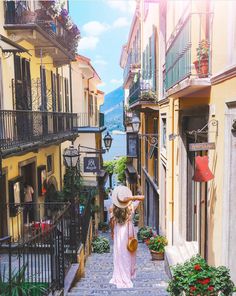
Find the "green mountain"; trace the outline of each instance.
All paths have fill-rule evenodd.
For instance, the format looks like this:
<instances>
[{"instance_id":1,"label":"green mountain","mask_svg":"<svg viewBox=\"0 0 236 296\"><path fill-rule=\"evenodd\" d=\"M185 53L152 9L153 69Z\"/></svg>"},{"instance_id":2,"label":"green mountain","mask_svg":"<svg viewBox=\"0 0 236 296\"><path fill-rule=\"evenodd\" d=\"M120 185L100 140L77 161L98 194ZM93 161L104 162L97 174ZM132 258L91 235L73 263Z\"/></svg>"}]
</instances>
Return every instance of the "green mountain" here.
<instances>
[{"instance_id":1,"label":"green mountain","mask_svg":"<svg viewBox=\"0 0 236 296\"><path fill-rule=\"evenodd\" d=\"M122 87L119 87L105 96L104 104L101 108L101 113L102 111L105 115L105 124L107 127L109 131L118 130L124 131L123 122L123 109L124 91Z\"/></svg>"}]
</instances>

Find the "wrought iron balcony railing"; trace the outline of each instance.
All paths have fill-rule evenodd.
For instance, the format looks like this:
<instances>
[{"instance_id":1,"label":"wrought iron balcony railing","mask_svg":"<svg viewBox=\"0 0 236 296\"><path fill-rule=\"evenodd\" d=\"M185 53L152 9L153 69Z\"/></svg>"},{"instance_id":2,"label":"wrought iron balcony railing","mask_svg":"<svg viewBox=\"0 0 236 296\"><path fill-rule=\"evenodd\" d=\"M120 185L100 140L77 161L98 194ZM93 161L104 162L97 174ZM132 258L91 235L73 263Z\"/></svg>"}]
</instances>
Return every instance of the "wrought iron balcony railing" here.
<instances>
[{"instance_id":1,"label":"wrought iron balcony railing","mask_svg":"<svg viewBox=\"0 0 236 296\"><path fill-rule=\"evenodd\" d=\"M152 74L151 72L151 79L146 80L146 79L141 78L140 74L139 72L137 80L133 83L129 90L129 106L139 101L146 102L155 103L157 100L157 96L156 91L152 85L152 79L153 81Z\"/></svg>"},{"instance_id":2,"label":"wrought iron balcony railing","mask_svg":"<svg viewBox=\"0 0 236 296\"><path fill-rule=\"evenodd\" d=\"M0 149L5 150L18 147L25 145L34 143L35 144L42 142L47 142L58 140L65 137L73 135L75 133L74 128L78 126L77 118L77 114L68 113L50 112L33 111L21 110L0 110Z\"/></svg>"},{"instance_id":3,"label":"wrought iron balcony railing","mask_svg":"<svg viewBox=\"0 0 236 296\"><path fill-rule=\"evenodd\" d=\"M70 51L69 45L72 39L65 27L56 18L51 16L49 12L42 8L36 9L30 9L30 1L4 1L5 7L5 25L36 25L40 28L46 33L48 34L49 39L52 38L58 42L63 47ZM36 0L36 5L39 5Z\"/></svg>"},{"instance_id":4,"label":"wrought iron balcony railing","mask_svg":"<svg viewBox=\"0 0 236 296\"><path fill-rule=\"evenodd\" d=\"M191 13L177 25L176 29L168 43L168 48L166 54L165 84L165 90L169 89L186 78L191 76L199 78L207 78L210 74L210 53L209 32L210 14L206 13Z\"/></svg>"}]
</instances>

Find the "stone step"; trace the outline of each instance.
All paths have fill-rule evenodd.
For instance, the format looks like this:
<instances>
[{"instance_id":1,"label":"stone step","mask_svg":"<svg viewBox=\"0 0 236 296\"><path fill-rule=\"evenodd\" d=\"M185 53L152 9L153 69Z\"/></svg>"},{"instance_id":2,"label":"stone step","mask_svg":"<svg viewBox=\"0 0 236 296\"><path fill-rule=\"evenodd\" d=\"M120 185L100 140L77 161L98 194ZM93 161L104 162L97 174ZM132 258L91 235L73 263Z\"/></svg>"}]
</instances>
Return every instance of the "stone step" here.
<instances>
[{"instance_id":1,"label":"stone step","mask_svg":"<svg viewBox=\"0 0 236 296\"><path fill-rule=\"evenodd\" d=\"M71 296L91 295L140 295L144 296L145 295L160 295L165 296L163 295L168 295L165 288L161 288L157 289L157 288L144 287L140 288L136 287L135 288L125 289L119 289L115 288L111 289L101 289L103 288L97 289L92 289L74 288L66 295Z\"/></svg>"},{"instance_id":2,"label":"stone step","mask_svg":"<svg viewBox=\"0 0 236 296\"><path fill-rule=\"evenodd\" d=\"M166 288L167 286L167 284L166 283L162 281L156 282L151 281L148 279L145 280L147 281L143 280L142 282L134 282L134 288L148 288L146 287L153 288ZM109 284L109 282L105 283L101 283L91 282L81 283L81 281L79 285L78 283L71 291L74 291L74 289L83 289L81 288L90 289L94 289L94 287L98 286L103 289L112 289L112 285Z\"/></svg>"}]
</instances>

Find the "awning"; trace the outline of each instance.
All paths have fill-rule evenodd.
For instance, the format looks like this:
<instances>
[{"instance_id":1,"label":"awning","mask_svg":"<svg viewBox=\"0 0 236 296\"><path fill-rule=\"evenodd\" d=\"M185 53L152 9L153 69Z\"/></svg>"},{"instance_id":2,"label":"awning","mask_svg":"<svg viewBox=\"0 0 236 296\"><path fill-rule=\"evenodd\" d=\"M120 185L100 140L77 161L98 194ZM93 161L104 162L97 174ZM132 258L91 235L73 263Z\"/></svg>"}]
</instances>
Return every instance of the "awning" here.
<instances>
[{"instance_id":1,"label":"awning","mask_svg":"<svg viewBox=\"0 0 236 296\"><path fill-rule=\"evenodd\" d=\"M20 52L28 52L27 49L26 49L18 44L14 42L8 38L0 34L0 48L1 48L3 52L15 52L13 53Z\"/></svg>"}]
</instances>

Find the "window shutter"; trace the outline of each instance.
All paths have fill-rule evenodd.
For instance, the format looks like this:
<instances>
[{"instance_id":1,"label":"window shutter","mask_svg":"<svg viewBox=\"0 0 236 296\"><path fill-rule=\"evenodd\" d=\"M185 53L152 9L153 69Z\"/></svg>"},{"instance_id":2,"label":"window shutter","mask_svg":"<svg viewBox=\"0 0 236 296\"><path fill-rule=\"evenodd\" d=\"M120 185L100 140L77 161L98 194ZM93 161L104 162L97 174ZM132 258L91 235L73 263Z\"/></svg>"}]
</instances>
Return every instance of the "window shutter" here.
<instances>
[{"instance_id":1,"label":"window shutter","mask_svg":"<svg viewBox=\"0 0 236 296\"><path fill-rule=\"evenodd\" d=\"M61 100L62 102L62 98L61 83L61 78L59 74L57 74L57 92L58 108L58 112L61 112L62 107Z\"/></svg>"},{"instance_id":2,"label":"window shutter","mask_svg":"<svg viewBox=\"0 0 236 296\"><path fill-rule=\"evenodd\" d=\"M40 65L40 70L41 86L41 111L47 111L47 101L46 84L46 70L41 66Z\"/></svg>"},{"instance_id":3,"label":"window shutter","mask_svg":"<svg viewBox=\"0 0 236 296\"><path fill-rule=\"evenodd\" d=\"M52 101L52 111L55 112L56 112L57 108L56 97L57 93L56 92L56 76L51 70L51 85Z\"/></svg>"},{"instance_id":4,"label":"window shutter","mask_svg":"<svg viewBox=\"0 0 236 296\"><path fill-rule=\"evenodd\" d=\"M152 81L152 90L155 91L156 91L156 75L157 71L156 66L156 29L154 29L153 32L151 39L151 49L152 63L151 67L152 67L151 73L152 73L151 77Z\"/></svg>"},{"instance_id":5,"label":"window shutter","mask_svg":"<svg viewBox=\"0 0 236 296\"><path fill-rule=\"evenodd\" d=\"M15 90L14 95L15 93L15 99L14 103L16 110L24 110L23 97L23 88L22 75L21 60L19 56L18 55L14 55L14 61L15 79Z\"/></svg>"},{"instance_id":6,"label":"window shutter","mask_svg":"<svg viewBox=\"0 0 236 296\"><path fill-rule=\"evenodd\" d=\"M69 93L68 84L68 80L69 79L65 78L65 111L68 112L69 112Z\"/></svg>"}]
</instances>

